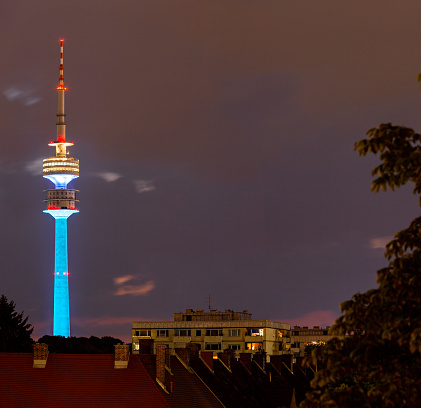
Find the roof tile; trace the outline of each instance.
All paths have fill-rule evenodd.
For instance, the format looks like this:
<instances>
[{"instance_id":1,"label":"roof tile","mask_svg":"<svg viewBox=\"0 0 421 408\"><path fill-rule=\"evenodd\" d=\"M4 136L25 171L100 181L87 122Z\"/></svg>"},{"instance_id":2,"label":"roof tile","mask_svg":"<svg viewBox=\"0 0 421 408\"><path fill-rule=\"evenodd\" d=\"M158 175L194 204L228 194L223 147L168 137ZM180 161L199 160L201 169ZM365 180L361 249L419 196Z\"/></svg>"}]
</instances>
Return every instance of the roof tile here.
<instances>
[{"instance_id":1,"label":"roof tile","mask_svg":"<svg viewBox=\"0 0 421 408\"><path fill-rule=\"evenodd\" d=\"M157 386L148 374L140 360L131 356L127 369L114 369L114 355L49 354L46 368L33 368L33 353L0 353L0 391L2 408L33 407L31 408L76 407L139 408L145 407L152 408L165 408L169 407Z\"/></svg>"}]
</instances>

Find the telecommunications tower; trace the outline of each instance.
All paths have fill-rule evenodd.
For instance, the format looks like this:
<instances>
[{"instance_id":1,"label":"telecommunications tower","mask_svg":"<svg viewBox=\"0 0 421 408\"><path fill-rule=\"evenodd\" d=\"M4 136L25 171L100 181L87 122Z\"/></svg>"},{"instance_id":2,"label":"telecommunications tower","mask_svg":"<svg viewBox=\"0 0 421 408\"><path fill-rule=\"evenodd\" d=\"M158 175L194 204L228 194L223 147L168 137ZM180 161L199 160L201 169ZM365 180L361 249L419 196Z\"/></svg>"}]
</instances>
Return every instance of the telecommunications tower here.
<instances>
[{"instance_id":1,"label":"telecommunications tower","mask_svg":"<svg viewBox=\"0 0 421 408\"><path fill-rule=\"evenodd\" d=\"M79 176L79 160L68 156L67 147L74 145L70 142L66 142L66 126L64 108L64 94L67 89L64 85L63 72L63 39L60 39L60 58L58 94L57 136L55 141L51 141L48 145L56 148L56 155L43 160L43 177L54 183L54 188L46 190L47 194L46 204L47 208L44 212L50 214L55 220L55 258L54 281L54 305L53 336L59 336L70 337L69 293L68 284L68 263L67 240L67 219L79 210L75 207L77 190L67 188L68 183Z\"/></svg>"}]
</instances>

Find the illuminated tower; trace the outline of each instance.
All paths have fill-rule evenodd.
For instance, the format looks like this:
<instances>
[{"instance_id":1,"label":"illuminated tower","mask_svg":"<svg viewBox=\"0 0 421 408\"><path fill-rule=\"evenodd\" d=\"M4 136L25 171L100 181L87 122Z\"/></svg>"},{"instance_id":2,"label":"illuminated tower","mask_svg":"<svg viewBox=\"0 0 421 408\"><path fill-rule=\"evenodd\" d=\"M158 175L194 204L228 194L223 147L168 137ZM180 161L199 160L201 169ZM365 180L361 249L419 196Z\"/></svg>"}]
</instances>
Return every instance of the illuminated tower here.
<instances>
[{"instance_id":1,"label":"illuminated tower","mask_svg":"<svg viewBox=\"0 0 421 408\"><path fill-rule=\"evenodd\" d=\"M58 336L70 337L69 295L68 282L67 224L67 218L78 211L75 206L76 200L76 190L67 188L68 183L79 176L79 160L68 156L67 147L74 145L66 141L65 132L66 128L64 108L64 94L67 89L64 85L63 72L63 40L60 39L60 73L58 89L57 139L49 143L49 146L54 146L56 150L56 156L43 160L43 177L53 182L55 187L46 191L47 195L46 203L48 209L43 211L54 217L55 221L55 258L54 281L54 308L53 335Z\"/></svg>"}]
</instances>

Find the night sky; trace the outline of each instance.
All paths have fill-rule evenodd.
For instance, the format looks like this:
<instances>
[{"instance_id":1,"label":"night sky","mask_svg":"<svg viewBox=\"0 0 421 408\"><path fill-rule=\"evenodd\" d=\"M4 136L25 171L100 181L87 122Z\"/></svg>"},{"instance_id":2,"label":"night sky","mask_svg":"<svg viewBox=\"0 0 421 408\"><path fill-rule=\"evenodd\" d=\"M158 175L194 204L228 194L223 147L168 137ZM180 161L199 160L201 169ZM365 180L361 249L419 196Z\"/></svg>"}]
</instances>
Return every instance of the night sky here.
<instances>
[{"instance_id":1,"label":"night sky","mask_svg":"<svg viewBox=\"0 0 421 408\"><path fill-rule=\"evenodd\" d=\"M376 286L376 271L385 265L384 244L420 212L409 187L393 193L370 193L371 171L379 158L360 158L353 150L354 143L364 137L367 130L384 122L412 127L421 132L421 91L415 77L421 70L421 3L417 1L339 1L155 0L13 1L2 2L0 17L0 292L16 302L19 311L23 310L35 327L34 338L52 333L54 249L54 218L43 213L45 190L53 185L41 176L42 159L56 154L47 144L56 137L59 38L64 38L64 76L66 87L67 140L76 142L69 154L80 160L80 177L70 185L79 190L79 213L68 219L71 329L73 336L114 336L129 341L133 320L172 320L173 314L189 308L206 310L209 293L213 309L249 310L256 319L286 321L293 325L330 325L339 314L339 303Z\"/></svg>"}]
</instances>

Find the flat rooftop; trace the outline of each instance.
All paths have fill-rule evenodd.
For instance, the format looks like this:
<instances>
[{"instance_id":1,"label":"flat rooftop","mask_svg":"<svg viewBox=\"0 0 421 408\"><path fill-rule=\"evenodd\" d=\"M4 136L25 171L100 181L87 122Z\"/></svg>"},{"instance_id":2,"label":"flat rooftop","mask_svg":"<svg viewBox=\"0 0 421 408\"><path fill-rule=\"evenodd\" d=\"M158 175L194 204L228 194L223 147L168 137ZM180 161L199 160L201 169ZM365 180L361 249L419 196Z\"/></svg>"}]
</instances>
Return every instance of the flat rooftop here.
<instances>
[{"instance_id":1,"label":"flat rooftop","mask_svg":"<svg viewBox=\"0 0 421 408\"><path fill-rule=\"evenodd\" d=\"M209 311L200 310L186 309L186 312L174 313L174 321L133 321L133 329L137 329L192 328L219 328L223 327L228 328L232 327L239 328L272 328L277 329L290 330L290 323L279 322L268 320L252 320L252 314L245 310L241 312L235 312L229 309L222 311L217 311L217 309L209 309Z\"/></svg>"}]
</instances>

